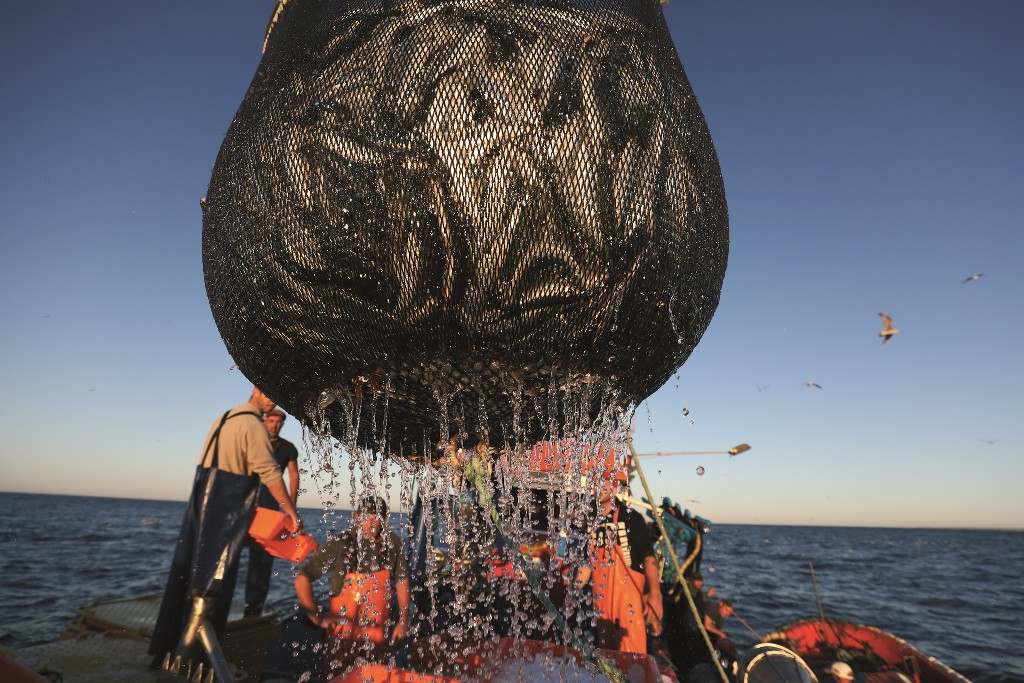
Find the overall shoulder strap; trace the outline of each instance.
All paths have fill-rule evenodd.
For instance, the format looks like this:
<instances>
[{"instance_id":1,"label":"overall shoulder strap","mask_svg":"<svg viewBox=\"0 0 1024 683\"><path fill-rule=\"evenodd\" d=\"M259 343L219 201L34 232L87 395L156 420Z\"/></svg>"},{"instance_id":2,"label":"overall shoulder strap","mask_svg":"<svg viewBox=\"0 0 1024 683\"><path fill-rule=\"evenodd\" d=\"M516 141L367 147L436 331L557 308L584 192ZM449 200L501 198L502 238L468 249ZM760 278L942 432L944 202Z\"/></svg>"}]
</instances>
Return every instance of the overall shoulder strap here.
<instances>
[{"instance_id":1,"label":"overall shoulder strap","mask_svg":"<svg viewBox=\"0 0 1024 683\"><path fill-rule=\"evenodd\" d=\"M251 415L260 419L259 415L252 411L243 411L233 414L228 411L224 413L218 426L212 435L205 451L201 462L205 463L208 454L211 447L214 449L213 458L210 467L216 469L219 461L219 438L221 430L227 420L243 415Z\"/></svg>"}]
</instances>

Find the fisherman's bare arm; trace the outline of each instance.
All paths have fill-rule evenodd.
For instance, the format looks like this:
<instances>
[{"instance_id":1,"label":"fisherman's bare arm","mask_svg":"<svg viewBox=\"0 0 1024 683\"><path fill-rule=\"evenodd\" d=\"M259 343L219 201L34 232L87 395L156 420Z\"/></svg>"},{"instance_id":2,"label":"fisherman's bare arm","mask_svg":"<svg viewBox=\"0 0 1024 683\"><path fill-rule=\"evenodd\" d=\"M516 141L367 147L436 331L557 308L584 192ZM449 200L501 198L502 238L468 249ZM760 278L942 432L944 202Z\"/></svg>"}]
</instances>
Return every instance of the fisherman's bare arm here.
<instances>
[{"instance_id":1,"label":"fisherman's bare arm","mask_svg":"<svg viewBox=\"0 0 1024 683\"><path fill-rule=\"evenodd\" d=\"M660 588L660 569L656 557L647 555L644 559L643 564L647 593L644 599L646 620L651 625L654 636L662 634L663 603Z\"/></svg>"},{"instance_id":2,"label":"fisherman's bare arm","mask_svg":"<svg viewBox=\"0 0 1024 683\"><path fill-rule=\"evenodd\" d=\"M314 625L325 628L332 626L338 622L338 617L328 612L321 613L314 597L311 578L301 573L296 576L294 582L294 586L300 607Z\"/></svg>"},{"instance_id":3,"label":"fisherman's bare arm","mask_svg":"<svg viewBox=\"0 0 1024 683\"><path fill-rule=\"evenodd\" d=\"M282 481L280 479L267 487L271 494L291 520L291 532L295 534L303 533L303 524L293 503Z\"/></svg>"},{"instance_id":4,"label":"fisherman's bare arm","mask_svg":"<svg viewBox=\"0 0 1024 683\"><path fill-rule=\"evenodd\" d=\"M709 633L714 634L720 637L725 637L724 631L718 628L709 614L705 614L704 617L703 623L705 630Z\"/></svg>"},{"instance_id":5,"label":"fisherman's bare arm","mask_svg":"<svg viewBox=\"0 0 1024 683\"><path fill-rule=\"evenodd\" d=\"M289 487L292 505L297 507L297 501L299 482L299 469L296 460L290 460L287 465L287 469L289 477Z\"/></svg>"},{"instance_id":6,"label":"fisherman's bare arm","mask_svg":"<svg viewBox=\"0 0 1024 683\"><path fill-rule=\"evenodd\" d=\"M592 568L589 566L582 566L577 569L574 581L577 589L582 589L590 581L592 574Z\"/></svg>"},{"instance_id":7,"label":"fisherman's bare arm","mask_svg":"<svg viewBox=\"0 0 1024 683\"><path fill-rule=\"evenodd\" d=\"M399 610L399 616L392 633L391 641L396 642L405 638L408 634L411 598L410 595L410 585L408 579L403 579L396 584L396 593Z\"/></svg>"}]
</instances>

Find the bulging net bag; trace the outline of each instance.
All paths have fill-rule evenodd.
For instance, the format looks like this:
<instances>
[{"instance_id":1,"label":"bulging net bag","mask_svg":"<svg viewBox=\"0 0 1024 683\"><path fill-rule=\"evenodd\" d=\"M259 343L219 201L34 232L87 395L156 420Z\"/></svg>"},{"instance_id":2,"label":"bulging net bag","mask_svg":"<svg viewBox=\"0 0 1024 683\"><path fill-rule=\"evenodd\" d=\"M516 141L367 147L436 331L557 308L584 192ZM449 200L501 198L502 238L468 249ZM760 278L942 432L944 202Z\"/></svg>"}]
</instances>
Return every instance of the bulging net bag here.
<instances>
[{"instance_id":1,"label":"bulging net bag","mask_svg":"<svg viewBox=\"0 0 1024 683\"><path fill-rule=\"evenodd\" d=\"M220 149L204 206L203 263L211 308L227 347L243 373L291 414L348 442L403 455L423 452L450 434L478 433L493 444L530 443L565 433L576 409L587 422L608 408L638 402L661 386L692 352L717 306L727 261L728 223L721 172L707 127L669 37L659 5L649 0L518 2L487 0L288 0L278 6L261 63ZM569 392L585 398L568 407Z\"/></svg>"}]
</instances>

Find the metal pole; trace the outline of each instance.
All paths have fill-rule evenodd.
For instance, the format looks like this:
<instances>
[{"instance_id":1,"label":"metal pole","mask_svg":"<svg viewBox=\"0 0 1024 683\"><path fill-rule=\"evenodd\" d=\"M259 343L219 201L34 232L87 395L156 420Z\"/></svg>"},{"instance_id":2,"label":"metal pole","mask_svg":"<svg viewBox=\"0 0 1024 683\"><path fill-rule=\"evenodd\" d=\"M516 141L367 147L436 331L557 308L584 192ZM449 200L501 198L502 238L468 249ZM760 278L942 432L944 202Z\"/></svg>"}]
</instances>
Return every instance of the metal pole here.
<instances>
[{"instance_id":1,"label":"metal pole","mask_svg":"<svg viewBox=\"0 0 1024 683\"><path fill-rule=\"evenodd\" d=\"M208 655L217 679L223 683L233 683L233 679L231 671L225 658L215 634L211 623L207 620L202 626L199 633L200 637Z\"/></svg>"},{"instance_id":2,"label":"metal pole","mask_svg":"<svg viewBox=\"0 0 1024 683\"><path fill-rule=\"evenodd\" d=\"M759 642L763 641L763 637L755 630L742 618L735 612L734 608L732 616L733 616L753 635L757 638Z\"/></svg>"}]
</instances>

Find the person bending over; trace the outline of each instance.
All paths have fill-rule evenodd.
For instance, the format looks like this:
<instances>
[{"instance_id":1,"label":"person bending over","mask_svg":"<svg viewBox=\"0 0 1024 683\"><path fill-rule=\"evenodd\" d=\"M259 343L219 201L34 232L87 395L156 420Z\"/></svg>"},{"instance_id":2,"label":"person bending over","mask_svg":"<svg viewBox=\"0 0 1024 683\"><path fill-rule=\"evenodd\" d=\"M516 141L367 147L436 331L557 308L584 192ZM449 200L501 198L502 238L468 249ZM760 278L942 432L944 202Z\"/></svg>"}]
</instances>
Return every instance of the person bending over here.
<instances>
[{"instance_id":1,"label":"person bending over","mask_svg":"<svg viewBox=\"0 0 1024 683\"><path fill-rule=\"evenodd\" d=\"M409 623L410 591L407 565L399 537L386 527L388 508L383 499L377 496L366 496L360 502L353 517L353 525L337 537L327 541L302 567L294 582L299 604L312 623L326 630L325 675L327 681L362 661L380 662L386 660L388 645L402 640L407 636ZM312 583L326 574L330 576L329 606L325 609L316 603ZM396 595L399 611L397 619L391 620L392 593Z\"/></svg>"}]
</instances>

